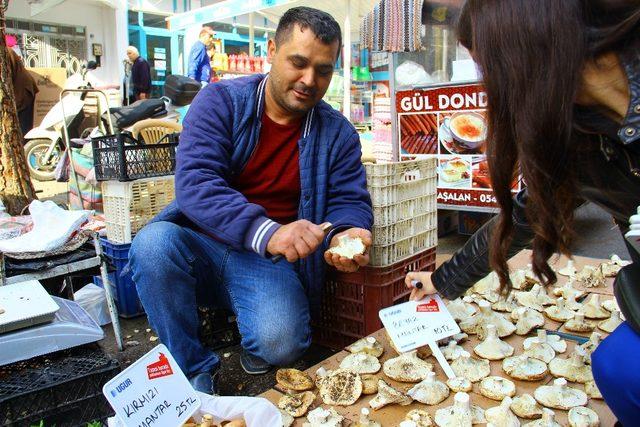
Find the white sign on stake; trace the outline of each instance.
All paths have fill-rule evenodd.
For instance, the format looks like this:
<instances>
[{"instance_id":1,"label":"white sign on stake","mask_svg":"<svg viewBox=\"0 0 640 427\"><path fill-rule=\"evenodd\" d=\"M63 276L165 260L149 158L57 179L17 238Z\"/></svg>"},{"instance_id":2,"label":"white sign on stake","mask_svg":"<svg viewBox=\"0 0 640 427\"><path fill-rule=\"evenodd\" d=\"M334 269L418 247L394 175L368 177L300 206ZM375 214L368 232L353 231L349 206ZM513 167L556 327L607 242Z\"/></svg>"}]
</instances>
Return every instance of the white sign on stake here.
<instances>
[{"instance_id":1,"label":"white sign on stake","mask_svg":"<svg viewBox=\"0 0 640 427\"><path fill-rule=\"evenodd\" d=\"M198 396L166 347L161 343L103 386L103 393L123 424L128 427L180 427L200 407L201 403Z\"/></svg>"},{"instance_id":2,"label":"white sign on stake","mask_svg":"<svg viewBox=\"0 0 640 427\"><path fill-rule=\"evenodd\" d=\"M435 342L459 333L460 329L443 302L439 295L430 295L419 301L411 301L380 310L379 316L387 332L399 352L406 352L428 344L449 379L455 375Z\"/></svg>"}]
</instances>

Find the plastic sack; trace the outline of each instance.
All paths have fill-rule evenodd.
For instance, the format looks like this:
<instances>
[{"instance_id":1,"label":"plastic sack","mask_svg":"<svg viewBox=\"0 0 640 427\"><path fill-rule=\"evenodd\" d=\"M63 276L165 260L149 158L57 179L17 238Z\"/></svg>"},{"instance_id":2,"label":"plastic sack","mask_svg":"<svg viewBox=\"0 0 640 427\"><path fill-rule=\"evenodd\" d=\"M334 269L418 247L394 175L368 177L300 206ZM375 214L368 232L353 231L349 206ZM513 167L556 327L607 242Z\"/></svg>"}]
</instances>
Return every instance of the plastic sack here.
<instances>
[{"instance_id":1,"label":"plastic sack","mask_svg":"<svg viewBox=\"0 0 640 427\"><path fill-rule=\"evenodd\" d=\"M90 283L74 293L74 299L89 315L98 325L103 326L111 322L107 303L106 294L104 289L92 283Z\"/></svg>"},{"instance_id":2,"label":"plastic sack","mask_svg":"<svg viewBox=\"0 0 640 427\"><path fill-rule=\"evenodd\" d=\"M412 61L406 61L397 67L395 74L395 78L397 86L419 86L433 83L433 80L423 67L417 63Z\"/></svg>"},{"instance_id":3,"label":"plastic sack","mask_svg":"<svg viewBox=\"0 0 640 427\"><path fill-rule=\"evenodd\" d=\"M248 397L237 397L213 396L198 392L201 402L201 407L193 416L197 422L201 422L201 419L204 414L209 414L213 416L214 422L218 423L234 419L244 418L247 427L283 427L282 418L278 409L270 402L264 398ZM108 427L122 427L126 425L116 417L112 417L108 419Z\"/></svg>"}]
</instances>

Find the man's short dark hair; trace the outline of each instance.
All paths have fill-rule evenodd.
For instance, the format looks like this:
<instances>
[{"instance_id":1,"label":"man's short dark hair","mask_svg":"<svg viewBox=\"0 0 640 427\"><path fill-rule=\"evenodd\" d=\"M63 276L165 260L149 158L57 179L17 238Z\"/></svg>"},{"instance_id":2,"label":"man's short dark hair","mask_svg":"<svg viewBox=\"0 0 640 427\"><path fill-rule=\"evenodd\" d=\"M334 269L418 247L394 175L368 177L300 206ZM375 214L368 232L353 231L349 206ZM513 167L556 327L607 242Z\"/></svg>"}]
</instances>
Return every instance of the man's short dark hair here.
<instances>
[{"instance_id":1,"label":"man's short dark hair","mask_svg":"<svg viewBox=\"0 0 640 427\"><path fill-rule=\"evenodd\" d=\"M342 46L342 37L340 27L334 18L327 13L317 9L306 7L295 7L286 11L279 21L275 36L276 46L279 46L288 40L296 24L303 30L309 28L322 43L329 45L338 40L338 52L336 57L339 56Z\"/></svg>"}]
</instances>

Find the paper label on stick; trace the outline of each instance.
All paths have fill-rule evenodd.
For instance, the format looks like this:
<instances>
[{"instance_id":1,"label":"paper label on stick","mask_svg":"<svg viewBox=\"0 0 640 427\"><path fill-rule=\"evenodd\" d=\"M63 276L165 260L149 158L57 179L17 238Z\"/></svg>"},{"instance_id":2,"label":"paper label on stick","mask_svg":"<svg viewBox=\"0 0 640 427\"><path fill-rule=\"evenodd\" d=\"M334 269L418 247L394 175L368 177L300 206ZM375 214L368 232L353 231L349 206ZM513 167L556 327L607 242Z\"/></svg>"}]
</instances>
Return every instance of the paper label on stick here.
<instances>
[{"instance_id":1,"label":"paper label on stick","mask_svg":"<svg viewBox=\"0 0 640 427\"><path fill-rule=\"evenodd\" d=\"M123 424L127 426L181 426L201 405L200 399L168 350L164 345L160 344L104 385L103 393Z\"/></svg>"},{"instance_id":2,"label":"paper label on stick","mask_svg":"<svg viewBox=\"0 0 640 427\"><path fill-rule=\"evenodd\" d=\"M380 310L379 316L383 324L397 349L401 352L406 352L453 335L459 333L460 329L443 302L439 295L430 295L419 301L411 301Z\"/></svg>"}]
</instances>

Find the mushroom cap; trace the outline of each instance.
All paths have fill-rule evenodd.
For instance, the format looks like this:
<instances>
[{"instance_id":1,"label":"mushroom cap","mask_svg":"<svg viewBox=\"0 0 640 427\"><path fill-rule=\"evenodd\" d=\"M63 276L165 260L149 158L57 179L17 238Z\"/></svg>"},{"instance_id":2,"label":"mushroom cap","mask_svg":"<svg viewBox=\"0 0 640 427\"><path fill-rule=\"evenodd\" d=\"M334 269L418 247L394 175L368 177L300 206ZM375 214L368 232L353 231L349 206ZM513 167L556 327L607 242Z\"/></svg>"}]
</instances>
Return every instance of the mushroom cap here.
<instances>
[{"instance_id":1,"label":"mushroom cap","mask_svg":"<svg viewBox=\"0 0 640 427\"><path fill-rule=\"evenodd\" d=\"M584 352L581 354L575 352L569 358L556 358L550 361L549 368L550 373L555 377L562 377L572 382L585 383L593 380L593 375L589 366L584 363L583 358ZM576 350L580 349L576 346Z\"/></svg>"},{"instance_id":2,"label":"mushroom cap","mask_svg":"<svg viewBox=\"0 0 640 427\"><path fill-rule=\"evenodd\" d=\"M373 374L378 372L381 367L379 360L374 356L364 353L353 353L348 355L341 361L340 366L341 369L345 369L360 374Z\"/></svg>"},{"instance_id":3,"label":"mushroom cap","mask_svg":"<svg viewBox=\"0 0 640 427\"><path fill-rule=\"evenodd\" d=\"M342 426L342 422L344 419L344 417L336 412L334 408L325 409L321 407L319 407L310 412L307 416L308 422L304 422L303 427L337 427Z\"/></svg>"},{"instance_id":4,"label":"mushroom cap","mask_svg":"<svg viewBox=\"0 0 640 427\"><path fill-rule=\"evenodd\" d=\"M518 317L516 325L516 335L526 335L534 329L543 327L545 323L545 319L541 313L535 310L528 308L521 308L522 311L518 314Z\"/></svg>"},{"instance_id":5,"label":"mushroom cap","mask_svg":"<svg viewBox=\"0 0 640 427\"><path fill-rule=\"evenodd\" d=\"M594 399L598 399L602 400L604 398L603 397L600 391L595 383L595 381L589 381L585 383L585 391L590 398Z\"/></svg>"},{"instance_id":6,"label":"mushroom cap","mask_svg":"<svg viewBox=\"0 0 640 427\"><path fill-rule=\"evenodd\" d=\"M525 419L536 419L542 417L543 413L543 409L537 402L534 397L529 394L524 394L514 398L511 405L511 410L518 416Z\"/></svg>"},{"instance_id":7,"label":"mushroom cap","mask_svg":"<svg viewBox=\"0 0 640 427\"><path fill-rule=\"evenodd\" d=\"M470 380L464 377L453 377L455 378L448 379L446 385L454 392L470 392L472 389L472 384Z\"/></svg>"},{"instance_id":8,"label":"mushroom cap","mask_svg":"<svg viewBox=\"0 0 640 427\"><path fill-rule=\"evenodd\" d=\"M539 387L535 390L534 395L535 399L542 405L549 408L568 410L574 407L587 405L587 395L582 391L574 388L568 387L565 379L559 378L553 381L553 385Z\"/></svg>"},{"instance_id":9,"label":"mushroom cap","mask_svg":"<svg viewBox=\"0 0 640 427\"><path fill-rule=\"evenodd\" d=\"M510 406L513 400L509 397L505 397L499 406L490 408L485 411L485 417L488 423L492 423L497 426L508 427L520 427L520 423L516 415L511 411Z\"/></svg>"},{"instance_id":10,"label":"mushroom cap","mask_svg":"<svg viewBox=\"0 0 640 427\"><path fill-rule=\"evenodd\" d=\"M565 322L569 320L575 316L575 313L565 307L565 299L561 297L557 299L557 305L549 307L544 310L545 314L551 319L560 322Z\"/></svg>"},{"instance_id":11,"label":"mushroom cap","mask_svg":"<svg viewBox=\"0 0 640 427\"><path fill-rule=\"evenodd\" d=\"M620 311L620 307L614 297L610 299L606 300L601 303L601 307L610 312L619 311Z\"/></svg>"},{"instance_id":12,"label":"mushroom cap","mask_svg":"<svg viewBox=\"0 0 640 427\"><path fill-rule=\"evenodd\" d=\"M470 397L468 393L458 392L454 398L454 404L451 406L439 409L435 412L435 421L438 426L464 426L472 424L478 424L486 422L483 409L475 405L471 405L470 401Z\"/></svg>"},{"instance_id":13,"label":"mushroom cap","mask_svg":"<svg viewBox=\"0 0 640 427\"><path fill-rule=\"evenodd\" d=\"M464 377L468 379L472 382L479 382L481 379L490 375L490 364L488 360L471 358L468 353L465 354L452 362L451 367L457 377Z\"/></svg>"},{"instance_id":14,"label":"mushroom cap","mask_svg":"<svg viewBox=\"0 0 640 427\"><path fill-rule=\"evenodd\" d=\"M278 402L278 407L290 415L295 418L304 416L315 400L316 395L310 391L306 391L301 393L283 395Z\"/></svg>"},{"instance_id":15,"label":"mushroom cap","mask_svg":"<svg viewBox=\"0 0 640 427\"><path fill-rule=\"evenodd\" d=\"M474 347L474 352L481 357L488 360L501 360L514 354L514 349L511 345L499 339L495 326L490 323L487 327L487 336L483 342Z\"/></svg>"},{"instance_id":16,"label":"mushroom cap","mask_svg":"<svg viewBox=\"0 0 640 427\"><path fill-rule=\"evenodd\" d=\"M588 302L583 305L579 312L584 314L585 318L590 319L606 319L610 317L610 313L602 308L600 305L599 296L598 294L592 294L592 295Z\"/></svg>"},{"instance_id":17,"label":"mushroom cap","mask_svg":"<svg viewBox=\"0 0 640 427\"><path fill-rule=\"evenodd\" d=\"M568 415L568 419L570 427L599 427L600 423L599 417L595 411L586 407L575 407L570 409Z\"/></svg>"},{"instance_id":18,"label":"mushroom cap","mask_svg":"<svg viewBox=\"0 0 640 427\"><path fill-rule=\"evenodd\" d=\"M546 363L538 359L522 354L523 355L514 356L507 358L503 361L502 367L505 373L506 373L513 378L526 381L536 381L540 380L546 376L548 372L548 369Z\"/></svg>"},{"instance_id":19,"label":"mushroom cap","mask_svg":"<svg viewBox=\"0 0 640 427\"><path fill-rule=\"evenodd\" d=\"M458 299L452 300L445 304L449 312L455 320L460 321L468 318L476 312L476 308L472 305L466 302L461 298L456 298Z\"/></svg>"},{"instance_id":20,"label":"mushroom cap","mask_svg":"<svg viewBox=\"0 0 640 427\"><path fill-rule=\"evenodd\" d=\"M413 421L417 427L429 427L433 425L433 422L428 412L419 409L415 409L408 412L405 417L405 421Z\"/></svg>"},{"instance_id":21,"label":"mushroom cap","mask_svg":"<svg viewBox=\"0 0 640 427\"><path fill-rule=\"evenodd\" d=\"M523 349L528 350L534 343L545 343L549 345L556 353L564 353L567 348L567 344L565 340L561 338L557 335L551 334L547 334L547 331L544 329L537 329L537 336L535 337L526 338L523 343Z\"/></svg>"},{"instance_id":22,"label":"mushroom cap","mask_svg":"<svg viewBox=\"0 0 640 427\"><path fill-rule=\"evenodd\" d=\"M603 321L598 324L598 328L607 333L612 333L619 325L623 323L621 319L618 311L613 311L610 318Z\"/></svg>"},{"instance_id":23,"label":"mushroom cap","mask_svg":"<svg viewBox=\"0 0 640 427\"><path fill-rule=\"evenodd\" d=\"M572 260L568 260L566 266L558 271L557 270L558 274L568 277L574 277L577 273L577 269L576 269Z\"/></svg>"},{"instance_id":24,"label":"mushroom cap","mask_svg":"<svg viewBox=\"0 0 640 427\"><path fill-rule=\"evenodd\" d=\"M462 346L458 345L455 341L451 340L445 347L441 347L440 349L443 355L445 356L446 360L451 361L457 359L465 351Z\"/></svg>"},{"instance_id":25,"label":"mushroom cap","mask_svg":"<svg viewBox=\"0 0 640 427\"><path fill-rule=\"evenodd\" d=\"M384 362L383 369L385 375L394 380L401 382L411 382L416 383L424 380L433 369L433 365L417 357L416 351L410 351L412 352L405 353L395 358L390 359Z\"/></svg>"},{"instance_id":26,"label":"mushroom cap","mask_svg":"<svg viewBox=\"0 0 640 427\"><path fill-rule=\"evenodd\" d=\"M555 358L555 351L548 343L544 342L542 343L534 341L530 345L528 349L522 354L524 354L533 358L538 359L546 363L548 363Z\"/></svg>"},{"instance_id":27,"label":"mushroom cap","mask_svg":"<svg viewBox=\"0 0 640 427\"><path fill-rule=\"evenodd\" d=\"M364 243L360 237L352 237L347 235L343 235L338 238L338 246L329 249L328 251L332 253L337 254L341 256L349 259L353 259L357 255L361 255L365 253L366 247Z\"/></svg>"},{"instance_id":28,"label":"mushroom cap","mask_svg":"<svg viewBox=\"0 0 640 427\"><path fill-rule=\"evenodd\" d=\"M516 387L514 383L508 379L496 376L490 376L481 380L479 388L481 394L486 397L493 400L501 401L506 397L513 397L516 392Z\"/></svg>"},{"instance_id":29,"label":"mushroom cap","mask_svg":"<svg viewBox=\"0 0 640 427\"><path fill-rule=\"evenodd\" d=\"M294 419L290 414L283 410L279 409L280 415L281 413L282 423L283 427L289 427L293 424L295 420Z\"/></svg>"},{"instance_id":30,"label":"mushroom cap","mask_svg":"<svg viewBox=\"0 0 640 427\"><path fill-rule=\"evenodd\" d=\"M491 307L494 311L503 312L508 312L510 313L518 307L517 303L515 301L515 295L509 294L506 298L501 295L499 300L491 305Z\"/></svg>"},{"instance_id":31,"label":"mushroom cap","mask_svg":"<svg viewBox=\"0 0 640 427\"><path fill-rule=\"evenodd\" d=\"M574 332L581 332L581 333L593 331L596 327L591 323L586 321L584 317L584 313L578 312L575 317L571 319L564 324L564 328L569 331Z\"/></svg>"},{"instance_id":32,"label":"mushroom cap","mask_svg":"<svg viewBox=\"0 0 640 427\"><path fill-rule=\"evenodd\" d=\"M366 353L378 358L384 353L384 349L381 343L374 337L366 337L359 340L347 347L347 350L352 353Z\"/></svg>"},{"instance_id":33,"label":"mushroom cap","mask_svg":"<svg viewBox=\"0 0 640 427\"><path fill-rule=\"evenodd\" d=\"M383 380L378 380L378 394L372 399L369 402L370 407L377 410L387 405L396 403L402 406L408 405L412 402L412 398L406 395L402 392L392 387Z\"/></svg>"},{"instance_id":34,"label":"mushroom cap","mask_svg":"<svg viewBox=\"0 0 640 427\"><path fill-rule=\"evenodd\" d=\"M337 369L326 375L319 385L320 396L325 404L330 405L349 406L356 402L362 393L362 381L359 375L351 371L341 369Z\"/></svg>"},{"instance_id":35,"label":"mushroom cap","mask_svg":"<svg viewBox=\"0 0 640 427\"><path fill-rule=\"evenodd\" d=\"M431 405L435 405L445 400L449 395L450 391L446 384L435 380L435 373L431 372L429 377L417 384L407 392L407 395L411 397L415 400L424 404Z\"/></svg>"},{"instance_id":36,"label":"mushroom cap","mask_svg":"<svg viewBox=\"0 0 640 427\"><path fill-rule=\"evenodd\" d=\"M563 427L562 425L555 421L555 413L551 410L547 408L543 408L543 414L541 419L525 424L523 427Z\"/></svg>"},{"instance_id":37,"label":"mushroom cap","mask_svg":"<svg viewBox=\"0 0 640 427\"><path fill-rule=\"evenodd\" d=\"M302 391L310 390L314 388L314 382L308 374L302 371L295 369L279 369L276 374L276 380L279 386L287 390Z\"/></svg>"},{"instance_id":38,"label":"mushroom cap","mask_svg":"<svg viewBox=\"0 0 640 427\"><path fill-rule=\"evenodd\" d=\"M369 395L376 394L378 390L378 379L375 375L367 374L360 375L363 387L362 394L365 395Z\"/></svg>"}]
</instances>

